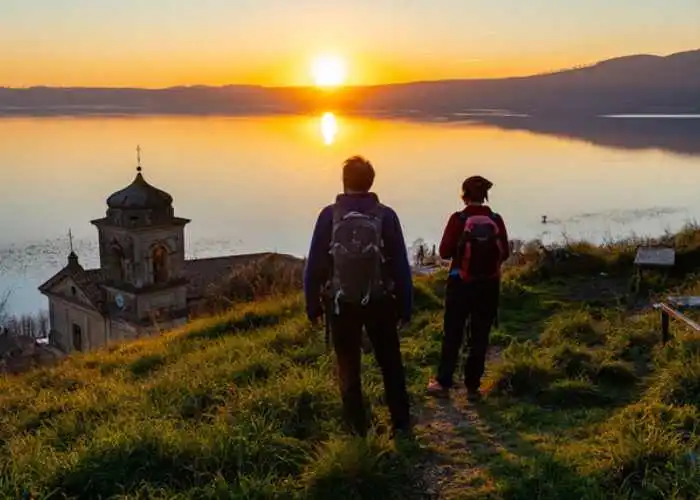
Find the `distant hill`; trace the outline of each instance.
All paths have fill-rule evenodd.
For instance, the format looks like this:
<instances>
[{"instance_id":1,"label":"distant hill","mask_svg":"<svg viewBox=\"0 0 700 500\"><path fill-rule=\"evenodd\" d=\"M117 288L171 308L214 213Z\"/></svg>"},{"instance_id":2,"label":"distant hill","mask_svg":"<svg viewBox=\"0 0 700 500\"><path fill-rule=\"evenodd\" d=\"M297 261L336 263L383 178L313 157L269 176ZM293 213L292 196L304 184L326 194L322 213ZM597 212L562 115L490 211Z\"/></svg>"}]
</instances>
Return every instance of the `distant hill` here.
<instances>
[{"instance_id":1,"label":"distant hill","mask_svg":"<svg viewBox=\"0 0 700 500\"><path fill-rule=\"evenodd\" d=\"M245 114L313 112L332 106L350 113L375 114L444 114L476 109L506 110L537 115L594 115L605 113L700 113L700 49L666 56L636 55L606 60L590 66L525 77L496 79L448 80L344 88L329 93L311 88L280 87L276 88L245 85L176 87L156 90L132 88L62 88L36 87L24 89L0 88L0 114L109 114L114 113L137 114Z\"/></svg>"}]
</instances>

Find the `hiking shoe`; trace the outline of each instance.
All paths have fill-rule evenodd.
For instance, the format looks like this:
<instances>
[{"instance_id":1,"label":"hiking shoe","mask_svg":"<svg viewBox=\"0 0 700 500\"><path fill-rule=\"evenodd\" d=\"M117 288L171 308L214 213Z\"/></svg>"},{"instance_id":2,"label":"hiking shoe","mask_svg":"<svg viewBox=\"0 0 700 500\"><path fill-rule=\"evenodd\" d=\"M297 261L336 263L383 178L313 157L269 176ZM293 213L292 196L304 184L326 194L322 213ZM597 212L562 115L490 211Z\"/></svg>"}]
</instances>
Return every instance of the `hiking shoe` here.
<instances>
[{"instance_id":1,"label":"hiking shoe","mask_svg":"<svg viewBox=\"0 0 700 500\"><path fill-rule=\"evenodd\" d=\"M477 403L481 401L482 399L482 394L478 391L480 390L469 390L468 388L467 393L467 398L468 402L473 403Z\"/></svg>"},{"instance_id":2,"label":"hiking shoe","mask_svg":"<svg viewBox=\"0 0 700 500\"><path fill-rule=\"evenodd\" d=\"M441 397L449 396L449 388L444 386L439 382L435 379L431 379L426 389L426 391L429 395Z\"/></svg>"}]
</instances>

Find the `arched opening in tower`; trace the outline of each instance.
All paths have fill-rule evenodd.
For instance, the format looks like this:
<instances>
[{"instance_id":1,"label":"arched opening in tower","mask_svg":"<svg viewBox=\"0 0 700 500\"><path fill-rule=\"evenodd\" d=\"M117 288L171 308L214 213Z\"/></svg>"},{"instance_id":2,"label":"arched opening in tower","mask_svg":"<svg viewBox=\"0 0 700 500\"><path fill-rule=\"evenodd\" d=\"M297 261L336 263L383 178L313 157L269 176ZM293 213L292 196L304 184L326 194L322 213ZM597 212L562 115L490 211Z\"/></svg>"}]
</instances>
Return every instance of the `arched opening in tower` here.
<instances>
[{"instance_id":1,"label":"arched opening in tower","mask_svg":"<svg viewBox=\"0 0 700 500\"><path fill-rule=\"evenodd\" d=\"M168 278L168 271L167 260L168 254L167 249L159 245L153 249L152 256L153 283L160 283L167 282Z\"/></svg>"},{"instance_id":2,"label":"arched opening in tower","mask_svg":"<svg viewBox=\"0 0 700 500\"><path fill-rule=\"evenodd\" d=\"M112 244L109 250L109 259L110 263L109 267L113 278L118 281L125 281L124 262L124 252L121 246L115 240Z\"/></svg>"}]
</instances>

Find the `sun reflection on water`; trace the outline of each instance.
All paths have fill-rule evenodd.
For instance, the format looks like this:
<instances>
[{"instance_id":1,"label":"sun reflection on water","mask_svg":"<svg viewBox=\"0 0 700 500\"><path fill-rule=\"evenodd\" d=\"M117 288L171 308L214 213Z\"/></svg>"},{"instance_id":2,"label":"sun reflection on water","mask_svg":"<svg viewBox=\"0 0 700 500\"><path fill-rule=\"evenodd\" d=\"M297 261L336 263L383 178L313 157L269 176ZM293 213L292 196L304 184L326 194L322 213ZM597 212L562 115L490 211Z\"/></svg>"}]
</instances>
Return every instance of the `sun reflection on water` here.
<instances>
[{"instance_id":1,"label":"sun reflection on water","mask_svg":"<svg viewBox=\"0 0 700 500\"><path fill-rule=\"evenodd\" d=\"M321 118L321 131L324 141L326 145L331 145L334 141L338 131L338 127L337 120L335 116L332 112L325 112Z\"/></svg>"}]
</instances>

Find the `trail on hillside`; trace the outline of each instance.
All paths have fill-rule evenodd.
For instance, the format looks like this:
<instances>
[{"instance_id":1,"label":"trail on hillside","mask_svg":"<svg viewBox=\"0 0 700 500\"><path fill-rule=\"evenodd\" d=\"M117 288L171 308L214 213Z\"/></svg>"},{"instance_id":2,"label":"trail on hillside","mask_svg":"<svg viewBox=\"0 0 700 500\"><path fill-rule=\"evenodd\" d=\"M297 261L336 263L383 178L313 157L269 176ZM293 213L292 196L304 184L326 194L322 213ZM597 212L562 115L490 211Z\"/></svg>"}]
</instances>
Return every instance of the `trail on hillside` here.
<instances>
[{"instance_id":1,"label":"trail on hillside","mask_svg":"<svg viewBox=\"0 0 700 500\"><path fill-rule=\"evenodd\" d=\"M536 484L543 476L531 476L527 464L537 462L548 463L550 455L538 448L537 440L543 436L531 437L538 433L534 427L523 436L504 421L504 413L514 409L487 395L495 384L495 370L503 363L502 348L498 345L492 345L489 350L482 387L486 398L478 403L468 403L464 387L458 382L448 398L426 397L416 411L416 438L424 452L422 460L417 467L427 499L475 499L502 498L514 481L533 479L532 491L538 491ZM492 333L504 335L514 341L537 340L551 319L561 314L566 308L576 312L583 307L614 307L624 301L627 280L600 275L590 279L568 279L564 282L545 286L527 293L530 301L526 307L521 303L509 303L502 308L504 323ZM555 472L567 481L584 481L578 474L562 465L555 465ZM462 372L458 369L455 374L455 381L459 382ZM585 330L588 326L573 326ZM533 380L533 387L540 382Z\"/></svg>"},{"instance_id":2,"label":"trail on hillside","mask_svg":"<svg viewBox=\"0 0 700 500\"><path fill-rule=\"evenodd\" d=\"M420 463L417 468L423 479L427 498L476 498L484 486L491 488L489 474L479 463L484 454L507 453L506 449L479 413L478 407L481 403L469 403L466 398L466 392L463 387L455 386L449 398L428 398L416 415L416 434L421 444L425 448L427 459ZM484 383L488 385L488 371L500 358L500 349L493 347L489 353Z\"/></svg>"}]
</instances>

